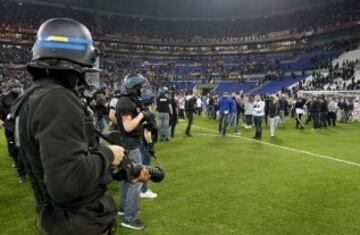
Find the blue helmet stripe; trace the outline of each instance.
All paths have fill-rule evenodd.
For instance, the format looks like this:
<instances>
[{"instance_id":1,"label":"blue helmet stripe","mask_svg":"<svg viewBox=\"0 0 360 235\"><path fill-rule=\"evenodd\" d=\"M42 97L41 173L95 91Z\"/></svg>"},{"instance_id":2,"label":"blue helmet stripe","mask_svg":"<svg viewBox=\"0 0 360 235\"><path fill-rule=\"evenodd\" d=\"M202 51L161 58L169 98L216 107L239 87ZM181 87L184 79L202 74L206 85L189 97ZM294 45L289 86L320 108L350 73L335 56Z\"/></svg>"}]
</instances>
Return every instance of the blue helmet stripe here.
<instances>
[{"instance_id":1,"label":"blue helmet stripe","mask_svg":"<svg viewBox=\"0 0 360 235\"><path fill-rule=\"evenodd\" d=\"M42 41L39 41L34 45L40 48L52 48L61 49L78 50L86 50L86 47L83 45L72 44L66 43L47 42Z\"/></svg>"},{"instance_id":2,"label":"blue helmet stripe","mask_svg":"<svg viewBox=\"0 0 360 235\"><path fill-rule=\"evenodd\" d=\"M83 38L79 38L69 37L69 42L72 43L79 43L89 45L93 45L93 42L91 40Z\"/></svg>"},{"instance_id":3,"label":"blue helmet stripe","mask_svg":"<svg viewBox=\"0 0 360 235\"><path fill-rule=\"evenodd\" d=\"M62 42L73 43L78 43L88 45L93 45L93 41L89 39L83 38L70 37L56 36L50 36L42 35L44 36L39 36L38 39L40 41L54 41L52 40L48 40L52 38L51 37L57 38L61 38L65 41Z\"/></svg>"}]
</instances>

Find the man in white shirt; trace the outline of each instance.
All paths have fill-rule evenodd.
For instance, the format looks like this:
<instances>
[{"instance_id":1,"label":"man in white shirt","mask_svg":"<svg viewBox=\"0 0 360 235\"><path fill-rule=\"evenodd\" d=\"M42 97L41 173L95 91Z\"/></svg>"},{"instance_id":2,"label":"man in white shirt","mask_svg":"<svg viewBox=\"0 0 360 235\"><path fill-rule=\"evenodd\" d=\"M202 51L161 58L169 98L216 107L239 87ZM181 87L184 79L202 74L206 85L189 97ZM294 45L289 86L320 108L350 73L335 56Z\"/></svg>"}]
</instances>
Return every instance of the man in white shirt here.
<instances>
[{"instance_id":1,"label":"man in white shirt","mask_svg":"<svg viewBox=\"0 0 360 235\"><path fill-rule=\"evenodd\" d=\"M256 95L255 98L255 100L253 106L253 115L256 129L256 133L254 137L254 139L258 139L259 140L261 139L262 131L262 126L261 128L263 118L265 113L264 111L265 107L265 102L261 100L261 99L260 95Z\"/></svg>"},{"instance_id":2,"label":"man in white shirt","mask_svg":"<svg viewBox=\"0 0 360 235\"><path fill-rule=\"evenodd\" d=\"M202 101L200 97L199 96L196 100L196 111L199 117L200 115L201 117L202 105Z\"/></svg>"}]
</instances>

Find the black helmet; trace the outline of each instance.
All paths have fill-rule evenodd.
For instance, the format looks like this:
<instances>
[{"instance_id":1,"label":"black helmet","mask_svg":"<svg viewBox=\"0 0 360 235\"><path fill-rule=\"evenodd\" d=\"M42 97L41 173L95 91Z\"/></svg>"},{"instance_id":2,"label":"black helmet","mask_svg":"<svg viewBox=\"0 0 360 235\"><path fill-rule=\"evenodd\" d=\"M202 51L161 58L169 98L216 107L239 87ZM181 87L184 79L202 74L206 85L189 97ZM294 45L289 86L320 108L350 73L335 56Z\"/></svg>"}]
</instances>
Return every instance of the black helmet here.
<instances>
[{"instance_id":1,"label":"black helmet","mask_svg":"<svg viewBox=\"0 0 360 235\"><path fill-rule=\"evenodd\" d=\"M123 86L123 94L126 95L134 95L140 96L141 94L141 90L145 85L149 85L147 79L140 74L129 74L125 76L125 77L122 84Z\"/></svg>"},{"instance_id":2,"label":"black helmet","mask_svg":"<svg viewBox=\"0 0 360 235\"><path fill-rule=\"evenodd\" d=\"M7 87L10 89L14 87L22 87L22 85L20 81L16 79L12 79L7 82Z\"/></svg>"},{"instance_id":3,"label":"black helmet","mask_svg":"<svg viewBox=\"0 0 360 235\"><path fill-rule=\"evenodd\" d=\"M123 93L123 85L120 83L119 83L115 85L114 94L115 95L121 95L119 94Z\"/></svg>"},{"instance_id":4,"label":"black helmet","mask_svg":"<svg viewBox=\"0 0 360 235\"><path fill-rule=\"evenodd\" d=\"M161 87L159 90L159 95L161 96L165 96L167 94L168 90L168 88L166 87Z\"/></svg>"},{"instance_id":5,"label":"black helmet","mask_svg":"<svg viewBox=\"0 0 360 235\"><path fill-rule=\"evenodd\" d=\"M95 64L98 53L93 44L93 40L90 31L82 24L74 20L65 18L55 18L45 21L40 27L37 34L37 39L32 50L32 57L31 61L28 65L28 69L31 74L34 69L74 70L79 73L94 71L98 71Z\"/></svg>"}]
</instances>

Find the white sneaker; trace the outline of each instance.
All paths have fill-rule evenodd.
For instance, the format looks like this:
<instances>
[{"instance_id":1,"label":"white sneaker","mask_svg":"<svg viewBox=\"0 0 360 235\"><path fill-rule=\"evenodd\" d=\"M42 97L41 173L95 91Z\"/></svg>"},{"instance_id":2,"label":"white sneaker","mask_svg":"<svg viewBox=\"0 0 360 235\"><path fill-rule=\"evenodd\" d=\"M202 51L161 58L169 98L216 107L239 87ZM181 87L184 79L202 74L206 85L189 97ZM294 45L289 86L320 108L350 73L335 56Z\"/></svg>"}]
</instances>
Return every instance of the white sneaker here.
<instances>
[{"instance_id":1,"label":"white sneaker","mask_svg":"<svg viewBox=\"0 0 360 235\"><path fill-rule=\"evenodd\" d=\"M272 134L271 133L271 137L274 137L276 135Z\"/></svg>"},{"instance_id":2,"label":"white sneaker","mask_svg":"<svg viewBox=\"0 0 360 235\"><path fill-rule=\"evenodd\" d=\"M153 199L157 197L157 194L152 192L149 188L145 193L140 192L140 198L144 198Z\"/></svg>"}]
</instances>

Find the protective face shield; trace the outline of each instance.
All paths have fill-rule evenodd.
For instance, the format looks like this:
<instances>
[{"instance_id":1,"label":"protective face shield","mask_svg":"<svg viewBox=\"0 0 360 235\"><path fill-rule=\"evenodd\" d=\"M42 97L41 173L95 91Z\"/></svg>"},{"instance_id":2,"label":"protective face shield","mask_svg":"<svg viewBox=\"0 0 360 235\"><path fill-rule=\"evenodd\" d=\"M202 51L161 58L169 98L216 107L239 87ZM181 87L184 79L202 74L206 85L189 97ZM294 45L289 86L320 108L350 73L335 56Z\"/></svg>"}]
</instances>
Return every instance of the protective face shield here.
<instances>
[{"instance_id":1,"label":"protective face shield","mask_svg":"<svg viewBox=\"0 0 360 235\"><path fill-rule=\"evenodd\" d=\"M148 81L145 77L140 74L129 74L125 76L125 77L122 84L123 88L123 90L122 94L125 95L132 95L141 96L141 90L144 89L151 87Z\"/></svg>"},{"instance_id":2,"label":"protective face shield","mask_svg":"<svg viewBox=\"0 0 360 235\"><path fill-rule=\"evenodd\" d=\"M154 94L150 88L148 87L146 87L141 89L141 94L138 98L141 103L146 106L147 106L151 105L154 101Z\"/></svg>"}]
</instances>

